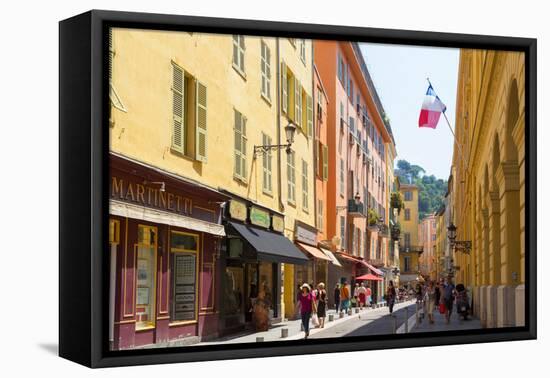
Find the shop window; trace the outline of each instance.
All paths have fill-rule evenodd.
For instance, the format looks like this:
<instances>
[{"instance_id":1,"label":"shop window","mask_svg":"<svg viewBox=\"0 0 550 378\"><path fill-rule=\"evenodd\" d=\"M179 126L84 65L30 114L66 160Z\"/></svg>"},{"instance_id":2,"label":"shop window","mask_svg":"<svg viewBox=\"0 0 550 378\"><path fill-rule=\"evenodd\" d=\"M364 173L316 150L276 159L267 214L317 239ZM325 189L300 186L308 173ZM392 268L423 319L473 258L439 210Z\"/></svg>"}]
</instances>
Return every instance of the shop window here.
<instances>
[{"instance_id":1,"label":"shop window","mask_svg":"<svg viewBox=\"0 0 550 378\"><path fill-rule=\"evenodd\" d=\"M157 231L156 227L140 225L138 227L137 260L137 271L136 308L136 329L138 330L155 326L156 281L156 258L157 236Z\"/></svg>"},{"instance_id":2,"label":"shop window","mask_svg":"<svg viewBox=\"0 0 550 378\"><path fill-rule=\"evenodd\" d=\"M197 320L197 259L199 247L199 242L198 235L174 231L172 231L170 241L172 276L172 292L171 321L179 322L184 321L193 321Z\"/></svg>"}]
</instances>

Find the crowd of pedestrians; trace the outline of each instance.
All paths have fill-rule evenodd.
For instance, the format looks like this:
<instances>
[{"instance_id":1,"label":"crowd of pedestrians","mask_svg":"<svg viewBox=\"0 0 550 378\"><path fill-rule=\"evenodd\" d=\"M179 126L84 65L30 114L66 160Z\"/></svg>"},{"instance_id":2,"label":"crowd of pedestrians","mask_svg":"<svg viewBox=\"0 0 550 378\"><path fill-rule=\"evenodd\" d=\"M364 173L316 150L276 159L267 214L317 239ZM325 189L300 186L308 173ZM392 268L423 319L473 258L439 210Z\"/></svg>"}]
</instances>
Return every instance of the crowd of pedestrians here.
<instances>
[{"instance_id":1,"label":"crowd of pedestrians","mask_svg":"<svg viewBox=\"0 0 550 378\"><path fill-rule=\"evenodd\" d=\"M319 283L316 287L312 284L304 283L299 288L299 292L297 296L297 311L301 319L306 340L309 336L310 328L310 321L317 328L324 328L328 305L328 295L324 283ZM337 313L342 312L346 313L350 310L352 306L361 308L372 305L373 300L372 295L372 291L369 285L363 282L355 284L352 292L351 286L346 279L341 283L336 284L333 291L334 307ZM395 299L395 288L394 290L394 301Z\"/></svg>"},{"instance_id":2,"label":"crowd of pedestrians","mask_svg":"<svg viewBox=\"0 0 550 378\"><path fill-rule=\"evenodd\" d=\"M434 324L434 310L445 316L445 322L449 325L454 306L456 306L456 311L464 320L468 320L468 316L470 312L470 302L467 291L463 284L454 285L452 281L452 276L445 278L441 278L437 281L428 280L423 284L417 284L416 291L417 304L421 306L423 315L427 315L428 320L430 324Z\"/></svg>"}]
</instances>

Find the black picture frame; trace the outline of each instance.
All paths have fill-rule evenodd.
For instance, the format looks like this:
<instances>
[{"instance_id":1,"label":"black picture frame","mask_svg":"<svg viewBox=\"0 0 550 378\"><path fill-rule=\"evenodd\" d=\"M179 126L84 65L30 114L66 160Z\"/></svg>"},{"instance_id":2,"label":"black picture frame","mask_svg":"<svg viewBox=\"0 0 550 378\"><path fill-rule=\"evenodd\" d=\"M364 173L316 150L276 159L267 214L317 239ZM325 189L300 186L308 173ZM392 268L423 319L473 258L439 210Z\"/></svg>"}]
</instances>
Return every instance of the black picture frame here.
<instances>
[{"instance_id":1,"label":"black picture frame","mask_svg":"<svg viewBox=\"0 0 550 378\"><path fill-rule=\"evenodd\" d=\"M536 183L536 68L537 54L536 39L352 27L200 17L93 10L62 21L59 25L59 187L59 301L59 356L92 368L134 365L244 358L366 350L536 339L537 334L536 299L536 212L537 206ZM525 91L526 105L526 245L526 326L442 333L369 336L368 340L342 339L283 341L276 343L218 345L195 347L109 351L106 338L107 322L106 300L108 295L105 246L108 229L108 126L108 82L106 72L108 53L107 29L114 26L153 29L295 37L446 47L499 49L525 52L526 69Z\"/></svg>"}]
</instances>

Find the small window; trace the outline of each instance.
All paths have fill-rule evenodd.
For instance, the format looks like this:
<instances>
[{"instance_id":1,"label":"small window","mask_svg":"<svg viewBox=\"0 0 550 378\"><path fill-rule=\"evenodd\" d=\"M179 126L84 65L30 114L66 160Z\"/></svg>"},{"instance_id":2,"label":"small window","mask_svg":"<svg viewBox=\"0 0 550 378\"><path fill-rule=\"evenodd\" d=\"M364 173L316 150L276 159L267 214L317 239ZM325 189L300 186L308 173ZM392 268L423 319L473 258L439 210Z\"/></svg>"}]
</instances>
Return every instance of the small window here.
<instances>
[{"instance_id":1,"label":"small window","mask_svg":"<svg viewBox=\"0 0 550 378\"><path fill-rule=\"evenodd\" d=\"M248 181L247 180L246 151L246 145L247 141L246 132L246 118L241 113L234 109L234 174L236 178L244 182Z\"/></svg>"},{"instance_id":2,"label":"small window","mask_svg":"<svg viewBox=\"0 0 550 378\"><path fill-rule=\"evenodd\" d=\"M410 209L406 208L404 213L404 217L406 221L407 221L411 220Z\"/></svg>"},{"instance_id":3,"label":"small window","mask_svg":"<svg viewBox=\"0 0 550 378\"><path fill-rule=\"evenodd\" d=\"M340 159L340 195L343 196L344 196L345 186L345 169L344 160L342 159Z\"/></svg>"},{"instance_id":4,"label":"small window","mask_svg":"<svg viewBox=\"0 0 550 378\"><path fill-rule=\"evenodd\" d=\"M300 57L303 63L306 64L306 41L305 39L301 39L300 48Z\"/></svg>"},{"instance_id":5,"label":"small window","mask_svg":"<svg viewBox=\"0 0 550 378\"><path fill-rule=\"evenodd\" d=\"M245 72L245 64L244 60L245 48L244 36L240 35L233 35L233 66L240 74L244 76Z\"/></svg>"},{"instance_id":6,"label":"small window","mask_svg":"<svg viewBox=\"0 0 550 378\"><path fill-rule=\"evenodd\" d=\"M309 191L308 182L308 165L306 161L302 159L302 209L307 212L309 208L309 200L308 189Z\"/></svg>"},{"instance_id":7,"label":"small window","mask_svg":"<svg viewBox=\"0 0 550 378\"><path fill-rule=\"evenodd\" d=\"M287 153L287 182L288 202L295 205L296 200L295 195L296 197L295 188L296 184L295 183L295 152L291 151L290 153Z\"/></svg>"},{"instance_id":8,"label":"small window","mask_svg":"<svg viewBox=\"0 0 550 378\"><path fill-rule=\"evenodd\" d=\"M404 194L404 200L407 201L412 201L412 192L410 191L405 191Z\"/></svg>"},{"instance_id":9,"label":"small window","mask_svg":"<svg viewBox=\"0 0 550 378\"><path fill-rule=\"evenodd\" d=\"M262 183L262 187L264 192L271 194L272 192L272 153L270 149L263 154L262 159L263 178ZM262 142L264 146L272 144L272 138L266 134L262 133Z\"/></svg>"},{"instance_id":10,"label":"small window","mask_svg":"<svg viewBox=\"0 0 550 378\"><path fill-rule=\"evenodd\" d=\"M261 47L261 92L262 96L270 102L271 100L271 59L270 50L266 43L262 40Z\"/></svg>"}]
</instances>

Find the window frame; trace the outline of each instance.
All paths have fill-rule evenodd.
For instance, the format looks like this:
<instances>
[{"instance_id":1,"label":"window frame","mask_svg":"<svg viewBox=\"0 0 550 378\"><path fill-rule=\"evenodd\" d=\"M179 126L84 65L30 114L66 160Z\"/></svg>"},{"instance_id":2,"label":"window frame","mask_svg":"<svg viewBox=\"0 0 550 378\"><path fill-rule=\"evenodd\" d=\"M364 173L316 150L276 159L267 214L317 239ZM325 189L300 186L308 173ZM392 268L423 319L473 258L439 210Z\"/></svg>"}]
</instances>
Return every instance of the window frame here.
<instances>
[{"instance_id":1,"label":"window frame","mask_svg":"<svg viewBox=\"0 0 550 378\"><path fill-rule=\"evenodd\" d=\"M268 46L263 39L261 42L260 71L261 75L261 88L260 92L262 97L270 104L272 100L271 97L271 52ZM264 81L265 83L265 92L264 89Z\"/></svg>"},{"instance_id":2,"label":"window frame","mask_svg":"<svg viewBox=\"0 0 550 378\"><path fill-rule=\"evenodd\" d=\"M199 256L201 249L201 241L200 234L184 231L170 229L168 244L169 253L168 264L168 270L171 276L170 279L170 299L169 314L170 318L169 327L188 324L195 324L198 322L199 306L199 298L198 294L200 282ZM171 269L170 271L170 264L174 264L175 254L193 254L195 257L195 290L194 294L195 300L195 318L192 320L173 320L174 309L175 283L174 284L175 275ZM196 250L175 248L172 247L172 234L188 235L196 238Z\"/></svg>"},{"instance_id":3,"label":"window frame","mask_svg":"<svg viewBox=\"0 0 550 378\"><path fill-rule=\"evenodd\" d=\"M238 110L234 109L234 163L234 167L233 174L234 178L244 183L247 183L247 170L246 147L247 142L246 129L246 117L241 113ZM235 144L238 133L240 136L240 143L241 149L240 151L235 148ZM239 114L241 122L240 125L240 132L237 128L236 118L236 114ZM241 172L237 172L236 156L239 156L239 159Z\"/></svg>"},{"instance_id":4,"label":"window frame","mask_svg":"<svg viewBox=\"0 0 550 378\"><path fill-rule=\"evenodd\" d=\"M246 46L244 40L244 35L238 35L234 34L232 40L232 66L245 80L246 78L245 55L246 50ZM237 56L238 61L235 63L235 56ZM237 55L235 55L235 48L237 51Z\"/></svg>"}]
</instances>

